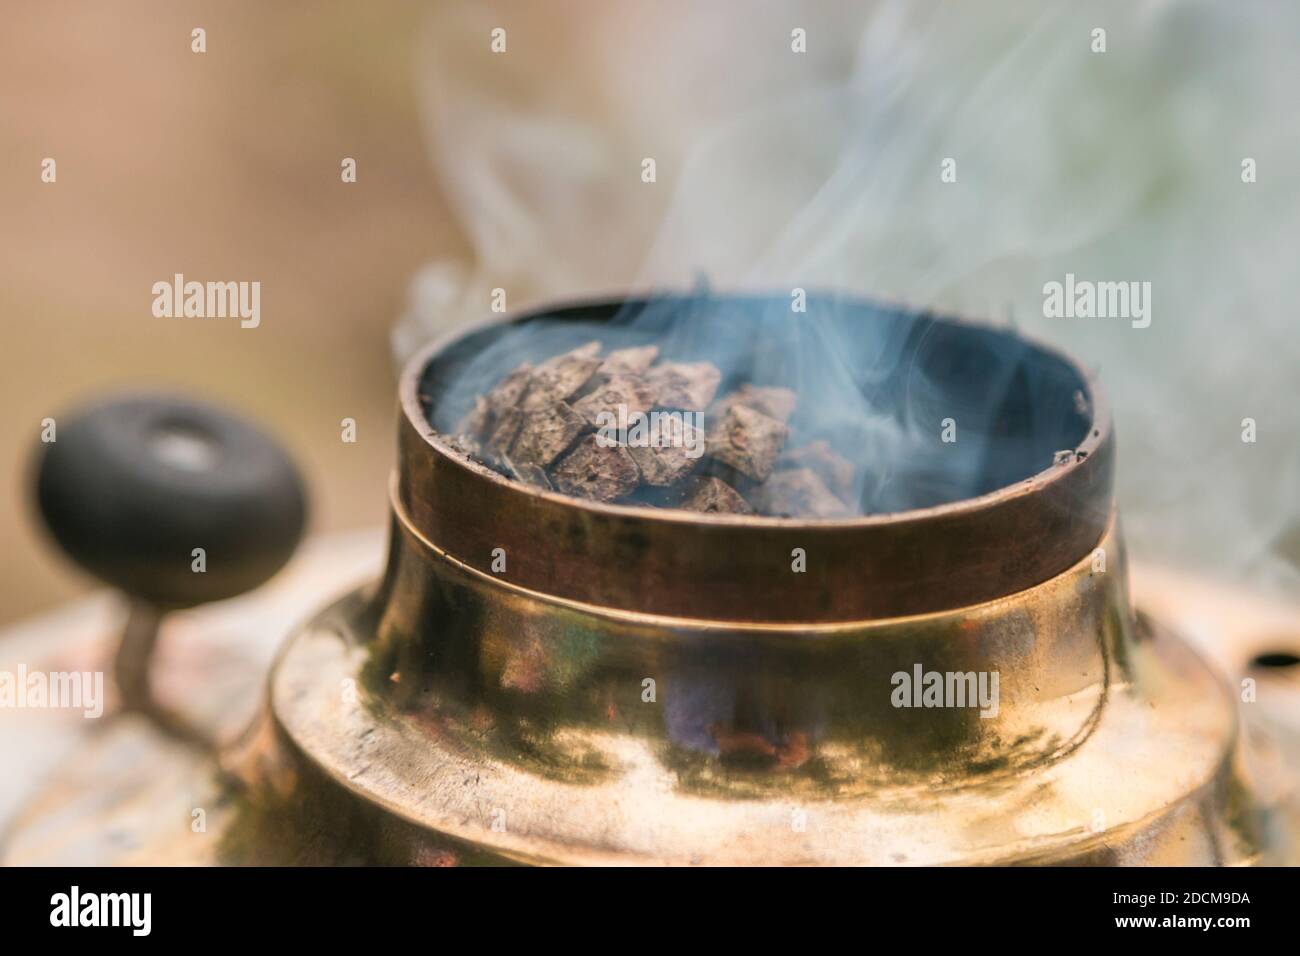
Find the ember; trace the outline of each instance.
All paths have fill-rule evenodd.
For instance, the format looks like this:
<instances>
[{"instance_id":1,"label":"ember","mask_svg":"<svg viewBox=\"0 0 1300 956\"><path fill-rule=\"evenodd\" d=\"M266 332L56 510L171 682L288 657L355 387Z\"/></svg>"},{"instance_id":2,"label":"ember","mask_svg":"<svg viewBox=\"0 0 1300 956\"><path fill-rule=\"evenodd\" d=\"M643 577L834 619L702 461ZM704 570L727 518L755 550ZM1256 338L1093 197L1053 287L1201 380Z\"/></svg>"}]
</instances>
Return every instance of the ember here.
<instances>
[{"instance_id":1,"label":"ember","mask_svg":"<svg viewBox=\"0 0 1300 956\"><path fill-rule=\"evenodd\" d=\"M721 372L709 362L691 363L667 363L650 369L645 376L655 392L657 405L671 409L702 410L712 401L721 380Z\"/></svg>"},{"instance_id":2,"label":"ember","mask_svg":"<svg viewBox=\"0 0 1300 956\"><path fill-rule=\"evenodd\" d=\"M732 513L743 514L752 513L753 510L741 495L725 482L715 477L701 477L691 481L680 506L687 510L709 513Z\"/></svg>"},{"instance_id":3,"label":"ember","mask_svg":"<svg viewBox=\"0 0 1300 956\"><path fill-rule=\"evenodd\" d=\"M640 484L640 473L628 450L620 446L602 446L593 435L589 435L569 454L558 463L554 471L555 486L562 492L599 501L614 501L631 493Z\"/></svg>"},{"instance_id":4,"label":"ember","mask_svg":"<svg viewBox=\"0 0 1300 956\"><path fill-rule=\"evenodd\" d=\"M620 373L610 378L580 399L574 405L575 410L592 425L598 427L602 424L601 413L618 417L620 408L624 410L624 417L648 411L654 401L654 389L643 379L631 374Z\"/></svg>"},{"instance_id":5,"label":"ember","mask_svg":"<svg viewBox=\"0 0 1300 956\"><path fill-rule=\"evenodd\" d=\"M544 363L529 375L527 386L520 404L525 409L545 408L571 397L589 381L602 362L596 356L601 348L599 342L591 342L570 352L553 358Z\"/></svg>"},{"instance_id":6,"label":"ember","mask_svg":"<svg viewBox=\"0 0 1300 956\"><path fill-rule=\"evenodd\" d=\"M715 459L755 481L762 481L768 478L786 440L788 430L781 421L742 405L733 404L708 437L709 452Z\"/></svg>"},{"instance_id":7,"label":"ember","mask_svg":"<svg viewBox=\"0 0 1300 956\"><path fill-rule=\"evenodd\" d=\"M523 414L519 427L510 444L507 453L511 461L518 465L531 465L544 468L554 462L585 430L586 424L582 416L573 408L563 402L558 402L551 406Z\"/></svg>"},{"instance_id":8,"label":"ember","mask_svg":"<svg viewBox=\"0 0 1300 956\"><path fill-rule=\"evenodd\" d=\"M777 515L823 518L848 517L848 511L843 502L833 494L822 479L812 469L801 468L777 472L758 491L758 503L765 513Z\"/></svg>"},{"instance_id":9,"label":"ember","mask_svg":"<svg viewBox=\"0 0 1300 956\"><path fill-rule=\"evenodd\" d=\"M749 385L744 385L720 399L710 411L713 417L719 418L725 415L732 407L737 405L751 409L784 422L788 422L797 404L797 397L791 389L779 387L761 387Z\"/></svg>"},{"instance_id":10,"label":"ember","mask_svg":"<svg viewBox=\"0 0 1300 956\"><path fill-rule=\"evenodd\" d=\"M819 476L834 494L847 501L852 498L855 478L853 464L833 450L827 441L819 439L796 449L787 449L778 461L777 468L809 468Z\"/></svg>"},{"instance_id":11,"label":"ember","mask_svg":"<svg viewBox=\"0 0 1300 956\"><path fill-rule=\"evenodd\" d=\"M594 341L536 364L522 363L477 399L450 441L456 450L526 484L596 501L617 501L711 513L814 517L846 517L855 477L853 465L821 438L791 451L785 448L798 398L790 388L744 383L717 399L722 373L710 362L657 362L660 350L654 345L615 349L602 357L600 343ZM707 413L712 427L702 427Z\"/></svg>"},{"instance_id":12,"label":"ember","mask_svg":"<svg viewBox=\"0 0 1300 956\"><path fill-rule=\"evenodd\" d=\"M612 351L598 369L596 374L610 378L620 375L643 375L657 358L659 350L657 346L650 346L625 348Z\"/></svg>"},{"instance_id":13,"label":"ember","mask_svg":"<svg viewBox=\"0 0 1300 956\"><path fill-rule=\"evenodd\" d=\"M680 414L666 414L656 420L659 432L657 441L639 444L629 440L628 448L646 483L655 486L672 486L692 472L699 458L698 452L703 439L698 428L684 421Z\"/></svg>"}]
</instances>

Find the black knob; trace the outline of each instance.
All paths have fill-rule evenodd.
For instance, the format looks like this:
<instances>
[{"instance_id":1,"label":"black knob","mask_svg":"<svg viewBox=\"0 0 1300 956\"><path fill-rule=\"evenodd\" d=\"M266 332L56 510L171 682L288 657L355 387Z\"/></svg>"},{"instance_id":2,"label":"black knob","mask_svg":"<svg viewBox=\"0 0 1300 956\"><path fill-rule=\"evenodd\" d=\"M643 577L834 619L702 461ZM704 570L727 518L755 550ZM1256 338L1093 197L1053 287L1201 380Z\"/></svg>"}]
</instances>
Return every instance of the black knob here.
<instances>
[{"instance_id":1,"label":"black knob","mask_svg":"<svg viewBox=\"0 0 1300 956\"><path fill-rule=\"evenodd\" d=\"M185 607L237 595L263 583L287 562L302 535L306 512L304 484L290 457L271 437L241 418L202 402L166 395L134 394L117 396L55 422L54 440L45 445L36 481L40 510L53 536L70 557L95 576L158 609Z\"/></svg>"}]
</instances>

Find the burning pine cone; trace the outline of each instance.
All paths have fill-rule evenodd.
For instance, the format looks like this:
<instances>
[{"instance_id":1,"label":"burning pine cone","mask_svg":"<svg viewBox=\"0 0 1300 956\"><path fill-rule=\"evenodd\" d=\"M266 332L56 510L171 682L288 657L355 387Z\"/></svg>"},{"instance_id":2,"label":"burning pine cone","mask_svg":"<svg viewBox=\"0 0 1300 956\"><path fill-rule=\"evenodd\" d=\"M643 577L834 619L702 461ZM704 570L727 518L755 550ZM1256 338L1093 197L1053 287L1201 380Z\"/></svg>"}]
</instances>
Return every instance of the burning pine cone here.
<instances>
[{"instance_id":1,"label":"burning pine cone","mask_svg":"<svg viewBox=\"0 0 1300 956\"><path fill-rule=\"evenodd\" d=\"M847 517L855 484L854 467L821 439L792 450L786 448L798 396L788 388L747 384L717 398L722 373L709 362L659 362L656 345L622 348L601 356L601 343L594 341L535 366L524 362L478 399L449 442L456 450L521 482L594 501L632 503L704 512L822 518Z\"/></svg>"}]
</instances>

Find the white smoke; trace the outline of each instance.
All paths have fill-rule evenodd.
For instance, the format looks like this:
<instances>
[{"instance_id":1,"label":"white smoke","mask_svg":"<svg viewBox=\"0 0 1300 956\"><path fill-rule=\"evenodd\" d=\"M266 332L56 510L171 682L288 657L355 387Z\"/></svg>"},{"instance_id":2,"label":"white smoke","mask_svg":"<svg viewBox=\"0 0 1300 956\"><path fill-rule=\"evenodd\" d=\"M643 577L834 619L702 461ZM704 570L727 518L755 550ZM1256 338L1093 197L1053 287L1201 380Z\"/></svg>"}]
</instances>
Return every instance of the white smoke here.
<instances>
[{"instance_id":1,"label":"white smoke","mask_svg":"<svg viewBox=\"0 0 1300 956\"><path fill-rule=\"evenodd\" d=\"M1300 284L1294 261L1300 230L1300 140L1294 120L1300 9L1291 5L1187 3L930 3L616 2L515 4L442 3L430 19L419 75L434 165L475 254L472 262L433 264L414 281L411 307L394 336L400 354L461 321L484 317L494 288L505 288L511 309L591 292L689 286L702 276L716 289L805 287L853 291L1015 324L1080 356L1101 373L1120 436L1119 486L1129 537L1138 552L1180 557L1294 588L1300 559L1300 338L1290 328ZM1087 279L1152 282L1153 325L1135 330L1124 320L1043 318L1042 286L1069 272ZM1241 419L1256 419L1258 442L1241 442ZM1259 182L1242 183L1241 162L1256 159ZM491 30L506 30L506 53L490 51ZM939 179L943 159L956 160L956 183ZM646 157L655 158L657 182L640 179ZM806 31L807 53L790 49L795 29ZM1097 28L1106 30L1106 52L1092 52Z\"/></svg>"}]
</instances>

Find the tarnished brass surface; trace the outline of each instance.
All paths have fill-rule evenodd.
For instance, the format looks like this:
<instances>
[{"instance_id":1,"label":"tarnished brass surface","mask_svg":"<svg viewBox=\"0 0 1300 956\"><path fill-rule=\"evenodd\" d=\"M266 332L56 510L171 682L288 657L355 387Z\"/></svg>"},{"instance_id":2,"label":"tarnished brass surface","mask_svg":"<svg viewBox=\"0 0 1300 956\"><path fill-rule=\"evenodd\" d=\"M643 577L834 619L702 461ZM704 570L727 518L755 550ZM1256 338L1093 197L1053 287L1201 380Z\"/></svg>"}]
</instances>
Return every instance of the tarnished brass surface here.
<instances>
[{"instance_id":1,"label":"tarnished brass surface","mask_svg":"<svg viewBox=\"0 0 1300 956\"><path fill-rule=\"evenodd\" d=\"M1113 533L1104 540L1110 570L1096 574L1091 555L1063 574L1023 593L958 612L800 629L664 619L585 606L524 591L458 564L406 530L399 530L395 556L403 586L381 611L376 638L370 641L367 603L357 595L332 608L294 637L271 677L272 707L288 753L342 793L385 811L429 839L445 833L449 858L461 847L524 862L705 864L1086 862L1239 863L1260 859L1266 808L1256 807L1238 774L1235 709L1224 687L1187 647L1129 610L1121 548ZM891 675L919 663L927 670L998 670L1000 712L987 720L970 709L896 709L890 705ZM656 701L641 699L646 676L656 681ZM359 695L340 692L360 674Z\"/></svg>"},{"instance_id":2,"label":"tarnished brass surface","mask_svg":"<svg viewBox=\"0 0 1300 956\"><path fill-rule=\"evenodd\" d=\"M647 860L597 849L606 835L592 825L571 849L544 844L535 816L542 802L501 802L503 779L518 797L543 784L540 794L580 795L561 815L574 833L601 794L612 800L592 821L632 823L641 840L655 837L656 823L639 815L656 780L670 787L654 799L667 801L675 777L657 762L654 737L628 740L622 723L603 734L590 725L581 734L621 740L648 761L624 770L620 787L564 780L563 767L534 776L519 752L500 754L470 740L444 770L435 762L441 740L428 705L402 709L391 694L351 683L375 657L368 646L370 589L361 589L299 629L276 674L276 721L259 719L256 731L222 757L238 777L215 773L211 760L170 740L139 717L109 715L100 723L62 720L64 731L41 746L65 757L2 843L0 858L9 863L303 863L378 862L438 865L530 859ZM995 775L985 787L974 774L930 789L906 773L903 787L878 787L880 814L862 833L843 829L842 857L857 862L914 863L930 859L1139 863L1250 860L1295 863L1300 757L1300 683L1282 674L1260 680L1258 703L1237 705L1249 733L1235 733L1233 699L1180 640L1158 627L1135 644L1125 666L1115 656L1104 710L1081 745L1054 765ZM190 654L207 644L200 660L168 659L169 698L198 718L229 723L233 684L218 692L209 678L222 642L243 634L269 647L283 617L297 614L376 559L380 543L370 536L355 546L334 542L271 595L201 612L174 649ZM1250 657L1300 637L1298 608L1145 566L1137 574L1138 598L1186 629L1233 683L1248 672ZM842 823L856 813L836 810L834 798L742 800L776 846L793 855L813 828ZM0 643L0 647L50 647L49 665L70 666L67 644L99 630L101 648L86 655L107 660L116 621L107 606ZM505 833L494 833L491 799L471 800L471 769L507 811ZM762 764L733 769L720 760L715 765L738 787L762 776ZM431 825L436 799L463 793L440 833ZM693 813L719 802L684 794L672 804ZM321 724L306 735L276 729L312 720L318 711ZM261 665L242 651L237 662L251 680ZM206 833L193 831L192 808L207 809ZM381 754L401 771L398 783L376 762ZM794 829L796 809L807 812L805 832ZM1123 806L1137 823L1125 826L1115 814ZM640 700L639 685L628 706L654 708ZM771 776L799 772L767 764ZM865 796L856 802L858 817L871 805ZM1096 583L1081 567L1075 581ZM868 851L888 843L883 858Z\"/></svg>"},{"instance_id":3,"label":"tarnished brass surface","mask_svg":"<svg viewBox=\"0 0 1300 956\"><path fill-rule=\"evenodd\" d=\"M1241 767L1236 705L1226 688L1185 644L1133 611L1111 497L1112 437L1103 398L1081 374L1093 423L1073 460L1011 488L951 506L843 522L785 521L681 514L580 502L516 485L450 453L425 422L437 362L480 332L437 345L412 361L401 383L401 441L387 569L374 595L353 594L294 635L270 679L270 717L279 760L355 825L359 814L385 833L385 859L508 860L521 862L710 864L1088 862L1242 863L1284 856L1289 849L1265 838L1272 809L1257 801ZM895 675L931 672L998 676L996 714L973 706L895 707ZM807 556L806 572L790 562L795 546Z\"/></svg>"}]
</instances>

